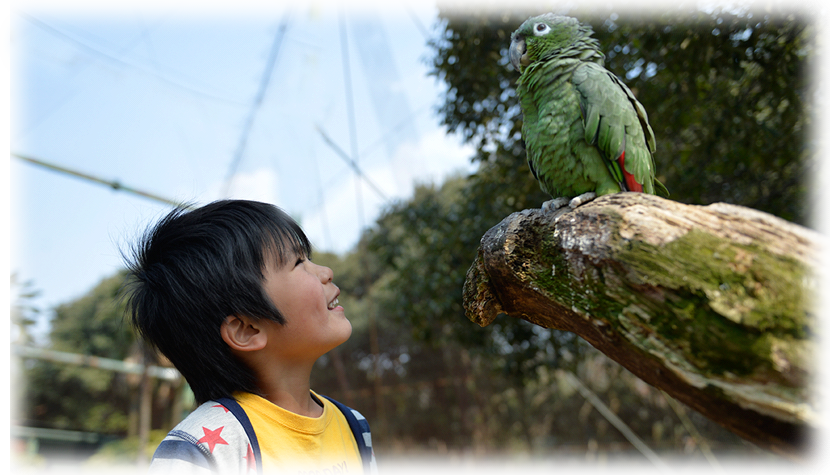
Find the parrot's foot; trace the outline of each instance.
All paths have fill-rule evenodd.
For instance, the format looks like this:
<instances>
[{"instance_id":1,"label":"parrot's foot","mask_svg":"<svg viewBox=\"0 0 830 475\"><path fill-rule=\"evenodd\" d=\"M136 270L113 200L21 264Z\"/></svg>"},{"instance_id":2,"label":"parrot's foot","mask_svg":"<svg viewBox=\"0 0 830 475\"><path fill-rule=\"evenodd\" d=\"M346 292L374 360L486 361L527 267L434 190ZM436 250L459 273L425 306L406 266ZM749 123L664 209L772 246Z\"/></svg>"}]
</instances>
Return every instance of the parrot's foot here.
<instances>
[{"instance_id":1,"label":"parrot's foot","mask_svg":"<svg viewBox=\"0 0 830 475\"><path fill-rule=\"evenodd\" d=\"M541 208L543 213L547 214L555 211L564 207L568 205L571 200L569 197L560 197L544 202Z\"/></svg>"},{"instance_id":2,"label":"parrot's foot","mask_svg":"<svg viewBox=\"0 0 830 475\"><path fill-rule=\"evenodd\" d=\"M595 192L587 192L573 198L567 197L560 197L549 200L543 203L541 208L544 214L552 213L567 206L572 210L582 205L595 199L597 196Z\"/></svg>"},{"instance_id":3,"label":"parrot's foot","mask_svg":"<svg viewBox=\"0 0 830 475\"><path fill-rule=\"evenodd\" d=\"M572 199L568 202L568 206L572 209L574 209L581 205L591 201L597 197L596 193L592 192L586 192Z\"/></svg>"}]
</instances>

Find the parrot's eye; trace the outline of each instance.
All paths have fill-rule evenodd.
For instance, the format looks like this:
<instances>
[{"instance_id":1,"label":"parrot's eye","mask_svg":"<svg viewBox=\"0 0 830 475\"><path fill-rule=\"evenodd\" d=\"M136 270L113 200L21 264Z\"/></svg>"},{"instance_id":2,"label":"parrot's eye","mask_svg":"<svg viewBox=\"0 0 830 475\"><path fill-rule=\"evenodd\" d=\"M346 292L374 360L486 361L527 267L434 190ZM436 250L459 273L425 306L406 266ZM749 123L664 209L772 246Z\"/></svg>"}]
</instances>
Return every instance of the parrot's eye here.
<instances>
[{"instance_id":1,"label":"parrot's eye","mask_svg":"<svg viewBox=\"0 0 830 475\"><path fill-rule=\"evenodd\" d=\"M548 25L544 23L539 23L534 26L534 35L539 36L540 36L544 35L548 33L550 29Z\"/></svg>"}]
</instances>

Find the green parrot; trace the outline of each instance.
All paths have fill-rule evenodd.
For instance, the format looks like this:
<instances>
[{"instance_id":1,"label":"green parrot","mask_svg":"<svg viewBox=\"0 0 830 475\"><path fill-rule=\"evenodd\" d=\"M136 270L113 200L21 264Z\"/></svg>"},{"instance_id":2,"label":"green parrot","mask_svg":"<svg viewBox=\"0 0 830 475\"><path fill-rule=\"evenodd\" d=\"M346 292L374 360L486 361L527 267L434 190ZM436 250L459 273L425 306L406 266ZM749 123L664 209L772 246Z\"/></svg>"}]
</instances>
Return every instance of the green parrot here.
<instances>
[{"instance_id":1,"label":"green parrot","mask_svg":"<svg viewBox=\"0 0 830 475\"><path fill-rule=\"evenodd\" d=\"M522 134L531 171L545 192L556 198L544 204L542 209L559 208L567 204L573 208L597 196L624 191L642 192L668 196L668 191L655 177L655 169L652 155L655 150L655 139L644 108L620 79L604 68L604 56L590 26L580 24L576 19L549 13L526 20L511 36L509 59L520 75L517 90L523 114Z\"/></svg>"}]
</instances>

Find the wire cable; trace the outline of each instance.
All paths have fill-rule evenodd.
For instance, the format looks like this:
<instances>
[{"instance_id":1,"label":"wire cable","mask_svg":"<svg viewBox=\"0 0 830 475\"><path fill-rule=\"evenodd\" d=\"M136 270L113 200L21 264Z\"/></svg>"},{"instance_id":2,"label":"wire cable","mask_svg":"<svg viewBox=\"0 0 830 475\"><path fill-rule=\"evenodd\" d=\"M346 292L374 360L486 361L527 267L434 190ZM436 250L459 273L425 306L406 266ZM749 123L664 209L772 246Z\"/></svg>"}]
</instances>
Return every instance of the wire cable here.
<instances>
[{"instance_id":1,"label":"wire cable","mask_svg":"<svg viewBox=\"0 0 830 475\"><path fill-rule=\"evenodd\" d=\"M25 19L34 25L51 34L74 44L88 53L115 64L128 67L156 77L169 84L193 94L219 101L236 105L242 105L239 101L218 96L209 92L201 91L193 87L164 76L155 71L134 63L125 60L105 52L78 39L30 15L23 13L18 13Z\"/></svg>"},{"instance_id":2,"label":"wire cable","mask_svg":"<svg viewBox=\"0 0 830 475\"><path fill-rule=\"evenodd\" d=\"M430 41L432 36L430 33L417 16L410 6L408 4L404 6L410 18L418 30L426 40Z\"/></svg>"},{"instance_id":3,"label":"wire cable","mask_svg":"<svg viewBox=\"0 0 830 475\"><path fill-rule=\"evenodd\" d=\"M373 182L362 170L356 162L331 139L319 125L314 126L322 137L326 144L330 146L352 169L356 175L368 184L383 201L389 201L385 194L381 191L380 187Z\"/></svg>"},{"instance_id":4,"label":"wire cable","mask_svg":"<svg viewBox=\"0 0 830 475\"><path fill-rule=\"evenodd\" d=\"M358 164L358 151L356 127L356 121L351 80L351 75L350 60L345 15L341 9L339 17L339 25L341 40L341 52L342 56L345 94L350 135L351 155L350 159L348 160L357 174L365 177L360 170ZM358 222L359 228L362 232L365 224L360 183L360 180L356 180L355 185L356 205L358 216ZM330 145L339 150L333 142L329 140L325 134L323 134L324 138ZM322 135L322 129L318 128Z\"/></svg>"},{"instance_id":5,"label":"wire cable","mask_svg":"<svg viewBox=\"0 0 830 475\"><path fill-rule=\"evenodd\" d=\"M708 442L700 433L694 425L685 411L678 401L663 390L661 392L668 403L681 421L682 424L694 441L704 456L715 470L719 472L723 472L722 467L712 451Z\"/></svg>"},{"instance_id":6,"label":"wire cable","mask_svg":"<svg viewBox=\"0 0 830 475\"><path fill-rule=\"evenodd\" d=\"M660 471L664 473L669 473L670 469L660 457L655 453L609 408L584 384L570 371L562 370L556 372L561 375L567 383L573 387L607 420L616 428L620 431L625 438L651 462Z\"/></svg>"},{"instance_id":7,"label":"wire cable","mask_svg":"<svg viewBox=\"0 0 830 475\"><path fill-rule=\"evenodd\" d=\"M288 24L288 15L286 15L278 29L272 44L257 94L251 107L236 150L226 177L224 187L224 195L228 196L232 180L237 170L242 159L247 145L247 141L257 113L263 102L270 80L272 73Z\"/></svg>"},{"instance_id":8,"label":"wire cable","mask_svg":"<svg viewBox=\"0 0 830 475\"><path fill-rule=\"evenodd\" d=\"M113 181L104 179L82 172L27 156L11 153L10 155L27 162L57 172L69 175L89 181L110 187L114 190L127 192L139 196L179 208L189 209L191 206L171 199L124 185L117 180Z\"/></svg>"}]
</instances>

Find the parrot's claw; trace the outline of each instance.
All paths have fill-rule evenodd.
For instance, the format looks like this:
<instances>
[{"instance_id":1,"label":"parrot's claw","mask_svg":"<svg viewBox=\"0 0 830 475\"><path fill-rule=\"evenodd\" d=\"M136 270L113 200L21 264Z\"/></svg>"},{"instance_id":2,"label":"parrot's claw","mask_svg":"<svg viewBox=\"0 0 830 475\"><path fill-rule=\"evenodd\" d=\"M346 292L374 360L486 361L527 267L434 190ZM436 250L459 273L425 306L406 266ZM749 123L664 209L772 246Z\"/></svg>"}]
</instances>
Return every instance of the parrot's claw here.
<instances>
[{"instance_id":1,"label":"parrot's claw","mask_svg":"<svg viewBox=\"0 0 830 475\"><path fill-rule=\"evenodd\" d=\"M591 201L595 199L597 195L593 192L586 192L572 199L568 202L568 206L572 209L574 209L581 205Z\"/></svg>"},{"instance_id":2,"label":"parrot's claw","mask_svg":"<svg viewBox=\"0 0 830 475\"><path fill-rule=\"evenodd\" d=\"M544 214L552 213L567 206L572 210L582 205L595 199L597 195L593 192L587 192L573 198L567 197L560 197L549 200L543 203L541 208Z\"/></svg>"},{"instance_id":3,"label":"parrot's claw","mask_svg":"<svg viewBox=\"0 0 830 475\"><path fill-rule=\"evenodd\" d=\"M543 203L541 208L544 214L553 212L564 207L568 205L571 200L569 197L559 197L547 201Z\"/></svg>"}]
</instances>

